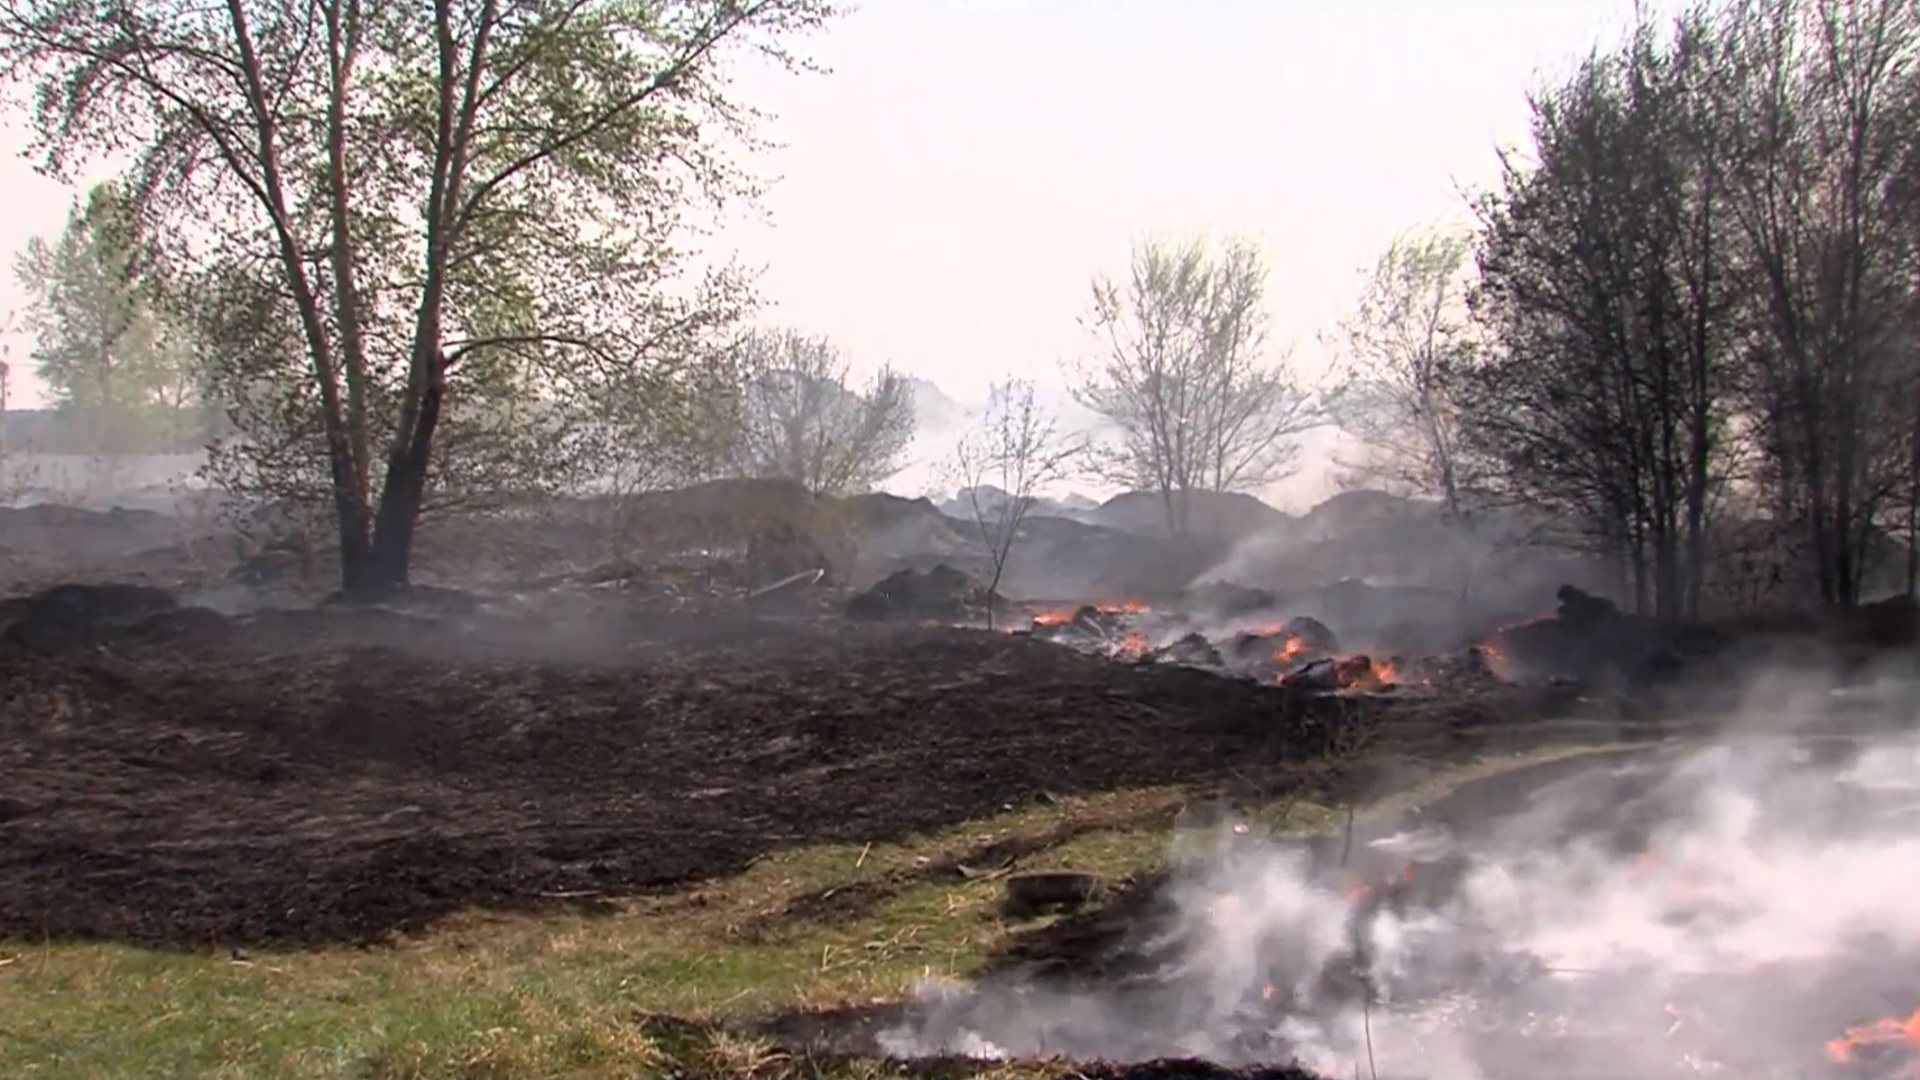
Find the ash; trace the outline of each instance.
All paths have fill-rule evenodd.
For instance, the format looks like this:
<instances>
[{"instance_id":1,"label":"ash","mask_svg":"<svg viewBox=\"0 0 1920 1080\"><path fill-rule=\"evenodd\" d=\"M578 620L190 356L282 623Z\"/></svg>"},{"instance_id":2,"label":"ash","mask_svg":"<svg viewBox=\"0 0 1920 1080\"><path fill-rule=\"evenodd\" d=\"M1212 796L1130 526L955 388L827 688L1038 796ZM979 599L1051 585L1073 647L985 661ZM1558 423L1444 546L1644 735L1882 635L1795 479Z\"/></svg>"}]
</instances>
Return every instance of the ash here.
<instances>
[{"instance_id":1,"label":"ash","mask_svg":"<svg viewBox=\"0 0 1920 1080\"><path fill-rule=\"evenodd\" d=\"M1770 1076L1872 1078L1920 1075L1920 908L1911 898L1920 876L1920 750L1908 742L1872 747L1842 765L1789 739L1688 750L1658 750L1531 768L1469 785L1421 809L1361 822L1350 843L1318 845L1226 826L1211 848L1188 860L1159 892L1160 912L1101 964L1122 976L1030 978L1013 971L926 989L905 1022L880 1040L889 1055L1125 1061L1196 1057L1233 1068L1294 1064L1324 1075L1402 1078Z\"/></svg>"}]
</instances>

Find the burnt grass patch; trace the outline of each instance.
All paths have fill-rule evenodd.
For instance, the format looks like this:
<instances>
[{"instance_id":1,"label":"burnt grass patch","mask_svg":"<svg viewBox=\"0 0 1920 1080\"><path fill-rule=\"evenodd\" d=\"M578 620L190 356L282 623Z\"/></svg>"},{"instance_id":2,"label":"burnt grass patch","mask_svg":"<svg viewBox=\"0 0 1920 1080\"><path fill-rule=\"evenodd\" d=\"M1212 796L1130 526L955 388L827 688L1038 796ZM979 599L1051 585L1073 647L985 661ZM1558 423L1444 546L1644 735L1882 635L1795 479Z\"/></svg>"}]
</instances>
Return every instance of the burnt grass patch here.
<instances>
[{"instance_id":1,"label":"burnt grass patch","mask_svg":"<svg viewBox=\"0 0 1920 1080\"><path fill-rule=\"evenodd\" d=\"M988 817L1042 798L1215 781L1325 757L1347 715L1313 698L1185 668L1119 663L1024 637L953 629L792 625L575 663L453 649L425 619L413 648L328 639L298 646L257 633L118 651L95 644L61 653L0 650L0 774L9 778L0 838L0 937L110 939L155 946L360 944L419 929L460 908L515 910L587 905L733 874L764 853L805 845L885 843ZM801 903L795 917L821 917L858 895ZM1434 750L1452 744L1444 726L1418 720Z\"/></svg>"}]
</instances>

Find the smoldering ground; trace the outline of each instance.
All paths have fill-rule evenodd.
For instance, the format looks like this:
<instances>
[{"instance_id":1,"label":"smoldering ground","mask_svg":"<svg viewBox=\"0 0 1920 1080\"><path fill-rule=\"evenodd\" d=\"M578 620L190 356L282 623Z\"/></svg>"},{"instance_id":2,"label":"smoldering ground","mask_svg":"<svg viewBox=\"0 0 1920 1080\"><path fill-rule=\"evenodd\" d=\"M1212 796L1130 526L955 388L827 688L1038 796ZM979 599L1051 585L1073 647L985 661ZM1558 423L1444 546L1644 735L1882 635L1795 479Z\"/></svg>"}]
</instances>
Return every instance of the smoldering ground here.
<instances>
[{"instance_id":1,"label":"smoldering ground","mask_svg":"<svg viewBox=\"0 0 1920 1080\"><path fill-rule=\"evenodd\" d=\"M1600 754L1522 769L1466 785L1422 808L1360 817L1350 842L1312 844L1228 827L1175 869L1157 914L1127 946L1126 976L1082 982L991 977L976 985L931 986L880 1047L894 1056L1056 1057L1111 1061L1200 1058L1232 1066L1296 1062L1324 1075L1418 1078L1895 1075L1920 1063L1903 1020L1920 1007L1920 932L1920 742L1890 737L1868 742L1817 737L1819 692L1801 692L1800 729L1759 734L1734 724L1713 744Z\"/></svg>"}]
</instances>

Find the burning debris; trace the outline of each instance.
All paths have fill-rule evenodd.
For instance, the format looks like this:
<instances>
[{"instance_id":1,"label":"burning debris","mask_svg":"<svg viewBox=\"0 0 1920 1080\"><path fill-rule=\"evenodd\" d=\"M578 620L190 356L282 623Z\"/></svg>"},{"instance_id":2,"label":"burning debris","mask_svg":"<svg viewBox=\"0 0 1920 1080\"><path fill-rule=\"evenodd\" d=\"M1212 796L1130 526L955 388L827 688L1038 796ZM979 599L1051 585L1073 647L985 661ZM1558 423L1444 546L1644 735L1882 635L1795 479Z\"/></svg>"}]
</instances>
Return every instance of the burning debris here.
<instances>
[{"instance_id":1,"label":"burning debris","mask_svg":"<svg viewBox=\"0 0 1920 1080\"><path fill-rule=\"evenodd\" d=\"M1362 691L1377 691L1399 685L1400 667L1390 660L1376 661L1363 653L1349 656L1316 660L1280 678L1280 685L1290 689L1332 692L1345 690Z\"/></svg>"},{"instance_id":2,"label":"burning debris","mask_svg":"<svg viewBox=\"0 0 1920 1080\"><path fill-rule=\"evenodd\" d=\"M1498 644L1468 651L1465 657L1422 661L1344 652L1340 637L1321 620L1302 616L1224 631L1218 640L1194 628L1191 616L1159 609L1142 602L1129 601L1043 607L1032 612L1027 632L1050 641L1139 662L1172 663L1211 669L1227 675L1274 683L1299 692L1326 694L1384 693L1448 685L1488 684L1498 680L1497 668L1485 658Z\"/></svg>"},{"instance_id":3,"label":"burning debris","mask_svg":"<svg viewBox=\"0 0 1920 1080\"><path fill-rule=\"evenodd\" d=\"M1836 1065L1900 1066L1898 1074L1904 1077L1920 1077L1920 1008L1907 1018L1886 1018L1867 1025L1850 1028L1841 1036L1829 1041L1825 1048L1828 1059Z\"/></svg>"},{"instance_id":4,"label":"burning debris","mask_svg":"<svg viewBox=\"0 0 1920 1080\"><path fill-rule=\"evenodd\" d=\"M1071 632L1106 638L1127 634L1129 618L1151 612L1151 608L1143 603L1127 602L1114 604L1084 604L1077 607L1043 610L1033 615L1031 621L1034 632L1060 638Z\"/></svg>"},{"instance_id":5,"label":"burning debris","mask_svg":"<svg viewBox=\"0 0 1920 1080\"><path fill-rule=\"evenodd\" d=\"M1341 649L1338 637L1324 624L1310 617L1297 617L1281 623L1275 623L1241 631L1235 635L1231 647L1232 654L1242 660L1269 663L1283 671L1321 659L1337 655Z\"/></svg>"}]
</instances>

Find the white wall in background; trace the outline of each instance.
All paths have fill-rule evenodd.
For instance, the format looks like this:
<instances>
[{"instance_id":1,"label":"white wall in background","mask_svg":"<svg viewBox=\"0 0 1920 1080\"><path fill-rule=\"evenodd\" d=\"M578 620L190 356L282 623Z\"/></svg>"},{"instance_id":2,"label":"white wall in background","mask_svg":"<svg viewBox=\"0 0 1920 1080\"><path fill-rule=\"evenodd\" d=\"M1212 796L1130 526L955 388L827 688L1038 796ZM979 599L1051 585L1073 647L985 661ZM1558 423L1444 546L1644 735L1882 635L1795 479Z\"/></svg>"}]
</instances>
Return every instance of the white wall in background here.
<instances>
[{"instance_id":1,"label":"white wall in background","mask_svg":"<svg viewBox=\"0 0 1920 1080\"><path fill-rule=\"evenodd\" d=\"M206 486L195 474L206 458L204 453L146 455L112 458L101 456L10 451L0 457L0 504L16 506L50 503L104 509L115 505L173 513L184 495Z\"/></svg>"}]
</instances>

